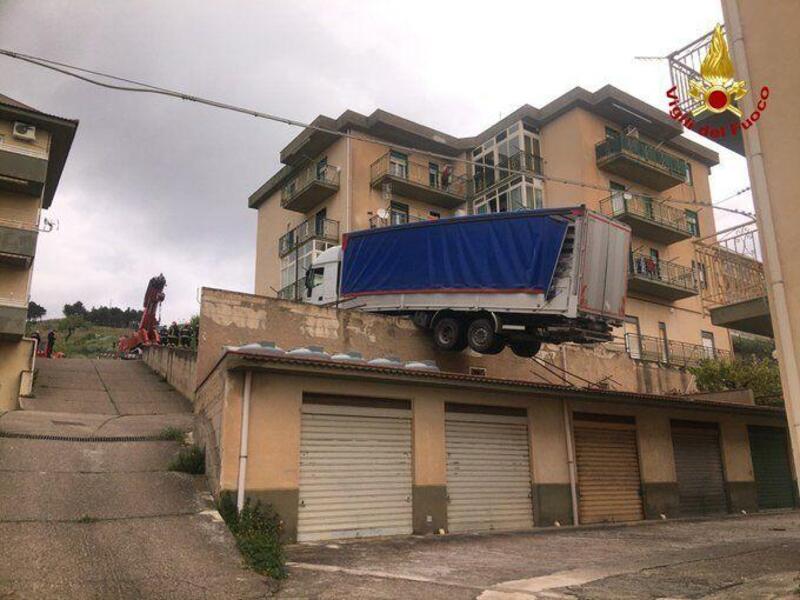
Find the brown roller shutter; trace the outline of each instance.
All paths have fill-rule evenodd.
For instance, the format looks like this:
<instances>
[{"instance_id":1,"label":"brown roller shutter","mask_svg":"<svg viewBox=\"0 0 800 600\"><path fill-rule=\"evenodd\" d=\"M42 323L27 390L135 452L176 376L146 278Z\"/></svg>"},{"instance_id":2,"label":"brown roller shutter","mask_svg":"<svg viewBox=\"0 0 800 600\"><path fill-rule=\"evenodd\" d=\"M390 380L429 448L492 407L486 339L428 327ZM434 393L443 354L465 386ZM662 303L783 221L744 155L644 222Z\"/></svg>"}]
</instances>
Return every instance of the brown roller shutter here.
<instances>
[{"instance_id":1,"label":"brown roller shutter","mask_svg":"<svg viewBox=\"0 0 800 600\"><path fill-rule=\"evenodd\" d=\"M597 415L575 414L574 419L574 428L577 474L579 490L579 517L581 523L616 522L639 520L643 518L640 475L635 423L626 418L618 419Z\"/></svg>"},{"instance_id":2,"label":"brown roller shutter","mask_svg":"<svg viewBox=\"0 0 800 600\"><path fill-rule=\"evenodd\" d=\"M727 505L718 428L717 424L672 421L672 438L677 476L681 517L723 513L727 511Z\"/></svg>"}]
</instances>

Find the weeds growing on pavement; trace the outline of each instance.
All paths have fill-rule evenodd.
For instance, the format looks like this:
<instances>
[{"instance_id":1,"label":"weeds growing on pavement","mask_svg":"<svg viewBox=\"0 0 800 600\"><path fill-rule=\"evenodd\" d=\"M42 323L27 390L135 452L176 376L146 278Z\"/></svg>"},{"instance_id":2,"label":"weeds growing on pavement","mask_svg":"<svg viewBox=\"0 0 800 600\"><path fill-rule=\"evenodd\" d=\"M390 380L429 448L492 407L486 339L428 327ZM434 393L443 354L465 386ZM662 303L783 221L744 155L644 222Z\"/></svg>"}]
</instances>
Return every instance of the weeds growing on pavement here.
<instances>
[{"instance_id":1,"label":"weeds growing on pavement","mask_svg":"<svg viewBox=\"0 0 800 600\"><path fill-rule=\"evenodd\" d=\"M87 524L89 523L93 523L97 521L97 519L92 517L88 515L84 515L77 519L78 524L79 523Z\"/></svg>"},{"instance_id":2,"label":"weeds growing on pavement","mask_svg":"<svg viewBox=\"0 0 800 600\"><path fill-rule=\"evenodd\" d=\"M182 448L169 465L169 470L183 472L191 474L203 474L205 471L205 450L193 444L193 446Z\"/></svg>"},{"instance_id":3,"label":"weeds growing on pavement","mask_svg":"<svg viewBox=\"0 0 800 600\"><path fill-rule=\"evenodd\" d=\"M168 441L175 441L182 444L186 441L186 433L178 428L172 427L166 427L160 432L159 437L160 439Z\"/></svg>"},{"instance_id":4,"label":"weeds growing on pavement","mask_svg":"<svg viewBox=\"0 0 800 600\"><path fill-rule=\"evenodd\" d=\"M280 540L283 524L271 505L262 505L260 501L253 504L247 499L241 511L238 511L233 496L230 492L224 492L220 499L218 510L236 539L237 545L247 564L257 572L278 579L284 579L287 575L283 548Z\"/></svg>"}]
</instances>

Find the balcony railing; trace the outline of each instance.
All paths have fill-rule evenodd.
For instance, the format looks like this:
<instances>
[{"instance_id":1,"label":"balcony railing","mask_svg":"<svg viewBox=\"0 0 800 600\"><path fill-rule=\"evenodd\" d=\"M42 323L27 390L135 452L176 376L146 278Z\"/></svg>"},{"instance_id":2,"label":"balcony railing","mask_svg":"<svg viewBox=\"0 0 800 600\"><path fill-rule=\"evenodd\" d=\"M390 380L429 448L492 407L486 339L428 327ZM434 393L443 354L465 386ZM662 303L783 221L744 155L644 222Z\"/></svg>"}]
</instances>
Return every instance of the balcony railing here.
<instances>
[{"instance_id":1,"label":"balcony railing","mask_svg":"<svg viewBox=\"0 0 800 600\"><path fill-rule=\"evenodd\" d=\"M543 175L543 157L521 151L503 160L496 166L476 166L476 171L472 183L471 193L475 195L502 183L513 176L523 173L534 175Z\"/></svg>"},{"instance_id":2,"label":"balcony railing","mask_svg":"<svg viewBox=\"0 0 800 600\"><path fill-rule=\"evenodd\" d=\"M669 366L686 367L699 365L703 360L726 359L731 358L731 352L697 344L665 339L654 336L640 335L628 333L624 335L626 349L631 358L651 362L657 362Z\"/></svg>"},{"instance_id":3,"label":"balcony railing","mask_svg":"<svg viewBox=\"0 0 800 600\"><path fill-rule=\"evenodd\" d=\"M640 292L661 297L670 300L676 300L698 294L698 288L695 275L692 269L667 260L656 259L649 255L632 251L629 266L629 291Z\"/></svg>"},{"instance_id":4,"label":"balcony railing","mask_svg":"<svg viewBox=\"0 0 800 600\"><path fill-rule=\"evenodd\" d=\"M600 201L601 213L624 222L631 226L633 233L640 237L668 244L690 238L695 232L687 219L684 211L647 196L625 192L616 192L611 196Z\"/></svg>"},{"instance_id":5,"label":"balcony railing","mask_svg":"<svg viewBox=\"0 0 800 600\"><path fill-rule=\"evenodd\" d=\"M408 161L399 161L391 158L391 153L387 153L374 162L370 167L371 183L372 187L378 188L386 184L391 184L391 192L447 208L453 208L465 202L467 194L467 182L465 177L446 173L443 168L432 172L430 166L423 165Z\"/></svg>"},{"instance_id":6,"label":"balcony railing","mask_svg":"<svg viewBox=\"0 0 800 600\"><path fill-rule=\"evenodd\" d=\"M320 219L312 218L305 221L279 238L279 256L282 257L296 249L299 246L311 239L318 239L335 243L339 241L339 222L331 219Z\"/></svg>"},{"instance_id":7,"label":"balcony railing","mask_svg":"<svg viewBox=\"0 0 800 600\"><path fill-rule=\"evenodd\" d=\"M331 165L322 165L315 163L303 169L283 187L281 197L281 206L286 209L301 212L306 212L334 193L339 189L340 172L339 168Z\"/></svg>"},{"instance_id":8,"label":"balcony railing","mask_svg":"<svg viewBox=\"0 0 800 600\"><path fill-rule=\"evenodd\" d=\"M643 184L655 190L662 191L686 181L687 171L687 163L682 159L630 135L621 134L614 137L609 137L595 145L597 166L620 176Z\"/></svg>"},{"instance_id":9,"label":"balcony railing","mask_svg":"<svg viewBox=\"0 0 800 600\"><path fill-rule=\"evenodd\" d=\"M433 220L414 215L405 215L400 219L395 219L394 223L390 217L381 217L378 215L374 215L369 218L369 228L372 229L404 224L408 223L425 222L423 221Z\"/></svg>"}]
</instances>

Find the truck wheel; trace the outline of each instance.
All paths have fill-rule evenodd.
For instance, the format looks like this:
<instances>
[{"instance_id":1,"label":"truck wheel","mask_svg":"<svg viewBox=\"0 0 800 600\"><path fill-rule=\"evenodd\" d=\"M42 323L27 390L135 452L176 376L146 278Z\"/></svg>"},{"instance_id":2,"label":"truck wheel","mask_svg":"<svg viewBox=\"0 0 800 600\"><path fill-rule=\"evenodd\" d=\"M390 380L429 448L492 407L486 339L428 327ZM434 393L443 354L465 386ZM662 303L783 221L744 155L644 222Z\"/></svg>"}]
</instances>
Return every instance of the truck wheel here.
<instances>
[{"instance_id":1,"label":"truck wheel","mask_svg":"<svg viewBox=\"0 0 800 600\"><path fill-rule=\"evenodd\" d=\"M541 347L541 341L533 341L531 342L523 342L511 343L510 346L513 353L517 356L527 358L531 358L537 354Z\"/></svg>"},{"instance_id":2,"label":"truck wheel","mask_svg":"<svg viewBox=\"0 0 800 600\"><path fill-rule=\"evenodd\" d=\"M459 319L452 317L443 317L437 321L433 328L433 335L435 344L440 350L449 351L461 351L466 348L467 342L463 324Z\"/></svg>"},{"instance_id":3,"label":"truck wheel","mask_svg":"<svg viewBox=\"0 0 800 600\"><path fill-rule=\"evenodd\" d=\"M496 354L502 351L505 346L505 341L494 331L494 323L491 319L485 318L478 318L471 322L467 333L467 337L470 348L476 352L483 354Z\"/></svg>"}]
</instances>

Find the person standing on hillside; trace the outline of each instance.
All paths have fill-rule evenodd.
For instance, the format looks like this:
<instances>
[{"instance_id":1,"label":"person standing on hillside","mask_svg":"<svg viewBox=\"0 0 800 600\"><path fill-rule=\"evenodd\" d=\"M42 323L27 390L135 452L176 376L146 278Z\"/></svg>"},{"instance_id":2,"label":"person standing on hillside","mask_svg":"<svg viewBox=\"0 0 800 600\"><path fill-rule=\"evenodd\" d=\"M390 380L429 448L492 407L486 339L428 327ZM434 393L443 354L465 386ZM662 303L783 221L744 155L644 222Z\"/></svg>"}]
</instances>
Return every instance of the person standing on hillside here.
<instances>
[{"instance_id":1,"label":"person standing on hillside","mask_svg":"<svg viewBox=\"0 0 800 600\"><path fill-rule=\"evenodd\" d=\"M50 330L47 336L47 340L46 357L51 358L53 352L56 339L56 335L54 330Z\"/></svg>"}]
</instances>

